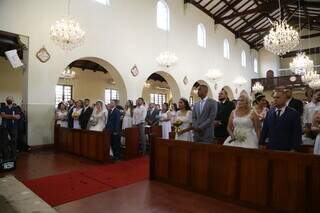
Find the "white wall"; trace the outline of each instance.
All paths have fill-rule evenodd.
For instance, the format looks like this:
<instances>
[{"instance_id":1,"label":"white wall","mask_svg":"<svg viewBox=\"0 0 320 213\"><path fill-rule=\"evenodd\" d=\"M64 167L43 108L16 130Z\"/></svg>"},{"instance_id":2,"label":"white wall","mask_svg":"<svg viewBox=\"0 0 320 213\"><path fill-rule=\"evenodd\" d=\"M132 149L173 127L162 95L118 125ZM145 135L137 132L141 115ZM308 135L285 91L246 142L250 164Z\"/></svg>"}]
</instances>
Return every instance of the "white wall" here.
<instances>
[{"instance_id":1,"label":"white wall","mask_svg":"<svg viewBox=\"0 0 320 213\"><path fill-rule=\"evenodd\" d=\"M49 39L49 28L57 20L66 15L66 0L0 0L0 29L7 31L29 36L28 110L29 122L28 138L30 144L35 145L52 143L52 118L54 102L54 88L57 82L59 74L68 64L77 59L85 57L97 57L109 62L122 76L128 99L135 99L141 95L145 80L154 72L163 70L157 64L155 59L161 51L165 50L166 33L156 27L156 0L111 0L111 4L108 8L90 0L71 0L71 15L77 19L86 33L86 41L82 46L66 54ZM176 81L182 97L189 97L193 82L203 79L209 68L220 69L225 75L218 83L218 90L227 85L234 91L236 87L232 82L237 76L242 75L249 81L258 76L253 70L253 58L258 56L257 51L251 50L247 44L239 39L235 39L233 34L220 25L214 26L211 18L190 4L184 5L184 0L168 0L171 17L171 30L169 34L169 49L175 52L179 58L179 63L169 70L164 70L170 74ZM196 26L201 22L206 27L207 35L207 49L198 47L196 43ZM36 59L35 54L44 45L52 56L48 62L43 64ZM226 37L229 41L231 50L230 60L223 59L223 41ZM247 56L247 67L242 69L240 56L243 49ZM136 77L131 76L130 69L136 63L141 73ZM250 82L238 90L250 90ZM188 76L189 84L183 85L183 77ZM210 83L215 98L217 93Z\"/></svg>"},{"instance_id":2,"label":"white wall","mask_svg":"<svg viewBox=\"0 0 320 213\"><path fill-rule=\"evenodd\" d=\"M280 58L276 55L270 52L263 48L259 51L260 63L260 76L262 77L266 77L266 72L269 70L273 70L274 72L274 76L278 76L278 72L280 67Z\"/></svg>"},{"instance_id":3,"label":"white wall","mask_svg":"<svg viewBox=\"0 0 320 213\"><path fill-rule=\"evenodd\" d=\"M14 102L18 104L20 104L22 100L22 95L23 91L22 86L23 76L23 72L22 68L14 69L11 66L8 60L7 61L4 57L0 57L0 102L5 102L6 97L11 96L14 98Z\"/></svg>"}]
</instances>

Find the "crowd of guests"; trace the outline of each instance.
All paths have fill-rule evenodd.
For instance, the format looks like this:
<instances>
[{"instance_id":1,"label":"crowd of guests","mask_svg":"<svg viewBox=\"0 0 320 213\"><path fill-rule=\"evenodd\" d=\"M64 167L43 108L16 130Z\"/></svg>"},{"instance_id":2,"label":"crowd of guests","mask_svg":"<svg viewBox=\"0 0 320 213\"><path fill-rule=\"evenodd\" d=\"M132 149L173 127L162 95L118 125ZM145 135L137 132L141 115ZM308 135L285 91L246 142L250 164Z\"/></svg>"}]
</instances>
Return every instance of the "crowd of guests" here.
<instances>
[{"instance_id":1,"label":"crowd of guests","mask_svg":"<svg viewBox=\"0 0 320 213\"><path fill-rule=\"evenodd\" d=\"M317 136L320 131L320 90L314 90L312 101L304 106L303 102L292 97L292 88L278 88L273 95L274 100L270 103L266 100L265 94L259 93L255 94L253 103L247 95L240 95L237 101L230 101L226 90L222 89L219 93L218 101L208 97L208 86L200 85L198 89L198 95L200 100L191 107L187 99L181 98L177 104L164 103L160 106L153 103L146 104L142 98L138 98L135 102L128 100L123 108L116 99L107 104L100 100L92 104L89 99L75 101L71 100L66 103L59 103L56 113L56 123L64 127L97 131L110 130L112 134L111 144L114 160L120 160L121 143L126 144L122 136L123 130L134 126L139 128L142 154L147 154L147 137L145 133L145 127L158 125L162 127L162 139L168 139L173 135L176 140L204 142L208 143L217 142L227 146L233 146L247 148L265 148L275 150L292 151L298 148L302 143L315 145L315 154L320 153L320 135L317 141Z\"/></svg>"},{"instance_id":2,"label":"crowd of guests","mask_svg":"<svg viewBox=\"0 0 320 213\"><path fill-rule=\"evenodd\" d=\"M16 152L25 151L29 151L32 149L28 145L26 141L27 123L25 113L21 106L17 105L12 97L7 97L5 102L0 102L0 136L1 140L0 147L0 160L14 160L16 157Z\"/></svg>"}]
</instances>

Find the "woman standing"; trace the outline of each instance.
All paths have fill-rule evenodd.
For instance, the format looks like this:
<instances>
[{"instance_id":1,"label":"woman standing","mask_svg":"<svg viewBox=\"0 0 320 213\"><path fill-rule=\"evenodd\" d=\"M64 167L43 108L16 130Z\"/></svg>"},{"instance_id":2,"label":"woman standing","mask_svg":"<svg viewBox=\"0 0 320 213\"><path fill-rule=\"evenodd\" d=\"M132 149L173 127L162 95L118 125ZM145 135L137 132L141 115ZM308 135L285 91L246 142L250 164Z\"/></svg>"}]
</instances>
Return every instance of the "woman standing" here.
<instances>
[{"instance_id":1,"label":"woman standing","mask_svg":"<svg viewBox=\"0 0 320 213\"><path fill-rule=\"evenodd\" d=\"M79 122L79 117L81 113L83 108L82 107L82 103L79 99L76 103L76 105L73 109L72 115L73 121L73 128L76 129L81 129Z\"/></svg>"},{"instance_id":2,"label":"woman standing","mask_svg":"<svg viewBox=\"0 0 320 213\"><path fill-rule=\"evenodd\" d=\"M61 101L58 105L57 110L55 114L56 124L61 126L60 127L68 128L66 127L68 127L67 116L68 113L66 109L66 105L62 102Z\"/></svg>"},{"instance_id":3,"label":"woman standing","mask_svg":"<svg viewBox=\"0 0 320 213\"><path fill-rule=\"evenodd\" d=\"M94 131L103 131L104 127L105 128L108 116L108 112L103 101L100 100L96 102L95 107L89 121L89 130Z\"/></svg>"},{"instance_id":4,"label":"woman standing","mask_svg":"<svg viewBox=\"0 0 320 213\"><path fill-rule=\"evenodd\" d=\"M126 103L124 111L124 115L122 124L122 128L123 136L121 137L121 141L122 145L125 145L125 143L124 130L127 128L131 128L133 124L133 102L132 100L128 100Z\"/></svg>"},{"instance_id":5,"label":"woman standing","mask_svg":"<svg viewBox=\"0 0 320 213\"><path fill-rule=\"evenodd\" d=\"M172 118L171 114L169 110L169 106L168 103L164 103L162 106L162 109L159 115L160 117L160 126L162 126L162 138L165 139L169 139L169 134L171 131L171 118Z\"/></svg>"},{"instance_id":6,"label":"woman standing","mask_svg":"<svg viewBox=\"0 0 320 213\"><path fill-rule=\"evenodd\" d=\"M179 110L175 119L174 123L176 123L178 122L182 124L178 127L180 130L181 131L176 132L175 139L178 140L188 141L192 141L193 136L192 135L192 113L188 100L184 98L181 98L179 101Z\"/></svg>"},{"instance_id":7,"label":"woman standing","mask_svg":"<svg viewBox=\"0 0 320 213\"><path fill-rule=\"evenodd\" d=\"M268 111L266 98L262 93L257 93L255 96L255 103L256 103L254 107L254 110L258 117L258 118L261 122L262 123L265 118Z\"/></svg>"},{"instance_id":8,"label":"woman standing","mask_svg":"<svg viewBox=\"0 0 320 213\"><path fill-rule=\"evenodd\" d=\"M252 111L249 98L247 95L240 95L236 108L231 114L229 119L228 128L227 128L230 136L227 138L223 145L247 148L251 148L258 149L258 139L260 135L260 122L257 114Z\"/></svg>"},{"instance_id":9,"label":"woman standing","mask_svg":"<svg viewBox=\"0 0 320 213\"><path fill-rule=\"evenodd\" d=\"M176 116L177 116L178 108L176 103L172 103L170 111L171 117L171 123L174 123Z\"/></svg>"},{"instance_id":10,"label":"woman standing","mask_svg":"<svg viewBox=\"0 0 320 213\"><path fill-rule=\"evenodd\" d=\"M320 133L319 135L320 131L320 111L317 111L314 113L312 127L311 126L311 131L317 133L317 135L314 146L314 154L316 155L320 155Z\"/></svg>"}]
</instances>

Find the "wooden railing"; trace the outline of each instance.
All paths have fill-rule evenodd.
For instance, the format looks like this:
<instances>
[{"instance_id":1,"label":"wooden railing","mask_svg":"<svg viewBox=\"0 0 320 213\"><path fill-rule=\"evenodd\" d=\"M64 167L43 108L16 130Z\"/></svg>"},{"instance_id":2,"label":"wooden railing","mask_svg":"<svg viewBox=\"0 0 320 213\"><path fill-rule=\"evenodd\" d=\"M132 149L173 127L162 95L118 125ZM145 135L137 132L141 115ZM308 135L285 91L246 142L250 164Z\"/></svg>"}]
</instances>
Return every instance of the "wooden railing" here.
<instances>
[{"instance_id":1,"label":"wooden railing","mask_svg":"<svg viewBox=\"0 0 320 213\"><path fill-rule=\"evenodd\" d=\"M103 162L107 162L110 161L110 133L106 131L100 132L96 131L92 131L77 129L64 128L56 125L54 131L54 142L56 149L81 156L90 159Z\"/></svg>"},{"instance_id":2,"label":"wooden railing","mask_svg":"<svg viewBox=\"0 0 320 213\"><path fill-rule=\"evenodd\" d=\"M281 86L293 86L297 87L304 86L304 85L301 80L301 76L299 75L296 75L292 76L283 76L268 78L263 78L251 79L251 87L257 82L259 82L264 86L264 90L273 90L278 87ZM293 82L292 80L296 79ZM290 79L291 77L291 80Z\"/></svg>"},{"instance_id":3,"label":"wooden railing","mask_svg":"<svg viewBox=\"0 0 320 213\"><path fill-rule=\"evenodd\" d=\"M320 212L320 157L308 154L262 150L255 150L223 146L214 144L207 144L169 140L165 140L158 138L153 138L151 150L150 177L153 180L159 180L180 187L207 195L236 203L242 205L270 212L278 211L293 212Z\"/></svg>"}]
</instances>

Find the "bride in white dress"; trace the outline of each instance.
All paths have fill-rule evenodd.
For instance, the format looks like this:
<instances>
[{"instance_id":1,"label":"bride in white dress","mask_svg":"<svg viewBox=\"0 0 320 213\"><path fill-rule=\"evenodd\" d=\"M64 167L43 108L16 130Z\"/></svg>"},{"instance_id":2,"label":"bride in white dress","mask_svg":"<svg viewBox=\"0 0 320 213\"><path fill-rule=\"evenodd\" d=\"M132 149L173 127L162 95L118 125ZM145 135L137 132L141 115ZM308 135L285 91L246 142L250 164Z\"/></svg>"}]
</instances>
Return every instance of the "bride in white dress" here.
<instances>
[{"instance_id":1,"label":"bride in white dress","mask_svg":"<svg viewBox=\"0 0 320 213\"><path fill-rule=\"evenodd\" d=\"M103 131L106 125L108 117L108 112L103 101L100 100L96 102L94 109L89 121L89 130L94 131Z\"/></svg>"},{"instance_id":2,"label":"bride in white dress","mask_svg":"<svg viewBox=\"0 0 320 213\"><path fill-rule=\"evenodd\" d=\"M320 155L320 111L316 111L314 114L313 119L313 121L311 129L312 131L318 133L315 141L314 148L314 154L316 155Z\"/></svg>"},{"instance_id":3,"label":"bride in white dress","mask_svg":"<svg viewBox=\"0 0 320 213\"><path fill-rule=\"evenodd\" d=\"M179 111L177 111L177 112L174 123L175 123L178 121L182 122L182 123L179 127L180 131L178 132L176 132L175 139L178 140L188 141L192 141L193 137L192 132L192 112L188 102L189 101L184 98L181 98L179 101Z\"/></svg>"},{"instance_id":4,"label":"bride in white dress","mask_svg":"<svg viewBox=\"0 0 320 213\"><path fill-rule=\"evenodd\" d=\"M237 105L236 109L232 112L229 119L228 128L229 136L226 140L223 145L247 148L251 148L256 149L259 147L258 143L258 139L260 135L260 123L256 113L254 113L251 109L249 97L246 95L240 95Z\"/></svg>"}]
</instances>

